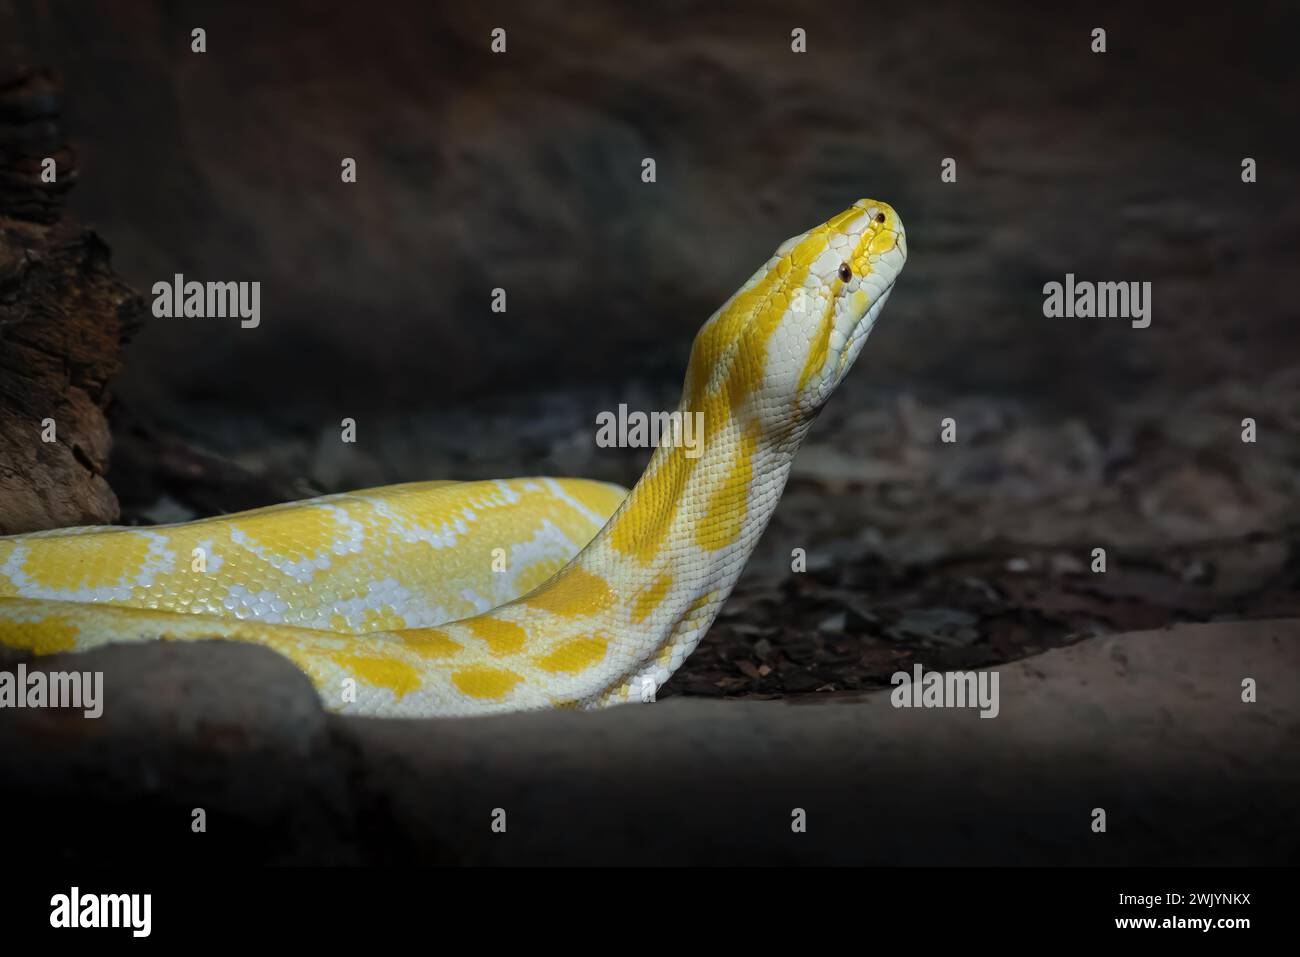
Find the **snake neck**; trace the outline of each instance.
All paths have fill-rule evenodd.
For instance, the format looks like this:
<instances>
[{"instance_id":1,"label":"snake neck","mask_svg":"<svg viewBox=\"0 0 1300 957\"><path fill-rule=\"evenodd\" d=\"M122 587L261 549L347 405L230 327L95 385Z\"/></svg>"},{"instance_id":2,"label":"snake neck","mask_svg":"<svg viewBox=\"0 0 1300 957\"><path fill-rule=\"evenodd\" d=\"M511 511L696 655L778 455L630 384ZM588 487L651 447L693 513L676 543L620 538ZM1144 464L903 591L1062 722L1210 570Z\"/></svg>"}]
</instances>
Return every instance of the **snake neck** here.
<instances>
[{"instance_id":1,"label":"snake neck","mask_svg":"<svg viewBox=\"0 0 1300 957\"><path fill-rule=\"evenodd\" d=\"M752 343L743 338L720 349L708 333L726 318L726 306L697 337L678 413L700 431L692 443L661 444L626 500L587 547L562 571L522 602L575 612L567 628L572 634L608 636L609 652L591 684L580 689L574 698L581 706L596 707L627 700L646 700L691 653L729 595L778 502L794 456L810 424L789 402L787 411L760 390L764 356L752 354Z\"/></svg>"}]
</instances>

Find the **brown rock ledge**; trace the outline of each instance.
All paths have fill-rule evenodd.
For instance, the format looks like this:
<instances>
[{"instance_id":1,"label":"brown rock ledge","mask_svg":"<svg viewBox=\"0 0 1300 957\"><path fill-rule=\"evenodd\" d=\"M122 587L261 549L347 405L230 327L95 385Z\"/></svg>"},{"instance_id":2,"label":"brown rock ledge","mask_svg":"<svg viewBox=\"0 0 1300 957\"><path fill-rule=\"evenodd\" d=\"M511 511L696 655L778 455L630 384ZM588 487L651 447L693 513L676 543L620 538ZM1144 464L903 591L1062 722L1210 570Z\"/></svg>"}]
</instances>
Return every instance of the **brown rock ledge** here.
<instances>
[{"instance_id":1,"label":"brown rock ledge","mask_svg":"<svg viewBox=\"0 0 1300 957\"><path fill-rule=\"evenodd\" d=\"M1300 620L1195 625L1097 638L1000 667L1001 716L983 721L972 711L894 709L887 694L729 701L682 698L595 714L549 713L454 721L376 720L325 715L306 679L283 659L263 649L222 642L119 647L28 662L28 667L104 671L103 718L91 722L72 711L0 710L0 801L24 827L6 837L10 851L49 860L151 863L767 863L974 864L1296 864L1300 850ZM1088 826L1094 806L1108 810L1108 833L1095 835ZM790 833L791 808L807 810L808 833ZM1239 700L1244 676L1258 680L1258 703ZM190 832L194 807L207 810L207 834ZM489 829L494 807L507 811L507 833Z\"/></svg>"}]
</instances>

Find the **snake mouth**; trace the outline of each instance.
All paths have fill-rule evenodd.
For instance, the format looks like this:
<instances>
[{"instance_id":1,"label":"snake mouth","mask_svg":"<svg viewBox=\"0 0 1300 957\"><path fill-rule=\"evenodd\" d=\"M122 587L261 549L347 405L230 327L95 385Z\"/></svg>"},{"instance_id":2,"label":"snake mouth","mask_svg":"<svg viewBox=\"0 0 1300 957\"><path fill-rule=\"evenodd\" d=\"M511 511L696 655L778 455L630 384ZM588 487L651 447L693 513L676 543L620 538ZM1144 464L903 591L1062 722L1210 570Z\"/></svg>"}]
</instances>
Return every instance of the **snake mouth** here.
<instances>
[{"instance_id":1,"label":"snake mouth","mask_svg":"<svg viewBox=\"0 0 1300 957\"><path fill-rule=\"evenodd\" d=\"M834 364L835 373L824 380L817 396L817 406L823 404L849 371L861 352L865 343L893 289L893 284L891 280L881 293L874 298L866 313L854 323L848 334L840 340L838 346L834 339L830 345L831 360Z\"/></svg>"},{"instance_id":2,"label":"snake mouth","mask_svg":"<svg viewBox=\"0 0 1300 957\"><path fill-rule=\"evenodd\" d=\"M840 289L840 294L851 297L865 296L859 308L846 308L833 329L830 343L831 351L840 353L841 364L837 370L844 373L843 361L846 356L856 356L856 350L874 324L904 265L907 254L905 232L895 218L895 225L871 230L861 244L866 253L856 260L853 280Z\"/></svg>"},{"instance_id":3,"label":"snake mouth","mask_svg":"<svg viewBox=\"0 0 1300 957\"><path fill-rule=\"evenodd\" d=\"M907 253L906 236L901 222L891 208L868 201L860 201L872 218L860 241L859 254L849 266L853 274L852 280L840 288L840 294L851 298L863 297L860 306L846 308L837 316L827 344L828 355L825 369L830 370L814 393L813 405L819 409L847 374L860 353L883 308L906 261Z\"/></svg>"},{"instance_id":4,"label":"snake mouth","mask_svg":"<svg viewBox=\"0 0 1300 957\"><path fill-rule=\"evenodd\" d=\"M846 335L835 337L828 344L828 353L825 368L835 370L824 374L811 391L798 400L798 405L805 414L815 418L828 401L831 395L852 368L893 289L891 280L881 294L875 298L866 312L851 327Z\"/></svg>"}]
</instances>

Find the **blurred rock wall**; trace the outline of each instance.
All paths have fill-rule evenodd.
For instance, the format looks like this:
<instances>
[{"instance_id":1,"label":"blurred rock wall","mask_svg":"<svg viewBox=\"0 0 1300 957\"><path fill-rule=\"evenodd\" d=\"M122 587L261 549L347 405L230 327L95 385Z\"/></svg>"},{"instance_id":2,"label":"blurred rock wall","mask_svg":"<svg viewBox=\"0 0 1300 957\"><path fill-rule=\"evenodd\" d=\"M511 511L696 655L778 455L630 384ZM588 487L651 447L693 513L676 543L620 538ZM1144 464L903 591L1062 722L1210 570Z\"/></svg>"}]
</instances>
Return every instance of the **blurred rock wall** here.
<instances>
[{"instance_id":1,"label":"blurred rock wall","mask_svg":"<svg viewBox=\"0 0 1300 957\"><path fill-rule=\"evenodd\" d=\"M1049 407L1080 412L1155 389L1172 395L1223 376L1257 379L1300 356L1300 325L1289 281L1300 248L1294 39L1300 14L1283 3L1209 9L1116 5L1048 13L1040 6L913 3L876 6L763 2L701 5L196 3L137 0L101 4L16 2L0 5L0 55L59 69L82 177L71 207L112 245L116 269L145 293L161 278L262 281L262 326L243 331L236 320L150 320L130 350L120 392L130 402L181 418L210 401L223 409L322 416L471 400L475 395L601 379L679 378L694 330L784 240L866 194L893 202L909 227L910 264L856 377L918 391L1026 394ZM1041 286L1072 271L1081 279L1153 282L1152 327L1134 331L1125 321L1044 319ZM1090 30L1107 28L1109 52L1090 53ZM1242 157L1258 160L1259 183L1240 182ZM190 30L206 28L208 53L190 53ZM341 158L357 159L358 183L340 182ZM508 290L508 313L489 311L492 288ZM790 52L792 28L807 29L808 53ZM507 29L507 53L492 55L489 32ZM942 158L957 159L957 183L940 182ZM641 183L642 158L656 159L658 183Z\"/></svg>"}]
</instances>

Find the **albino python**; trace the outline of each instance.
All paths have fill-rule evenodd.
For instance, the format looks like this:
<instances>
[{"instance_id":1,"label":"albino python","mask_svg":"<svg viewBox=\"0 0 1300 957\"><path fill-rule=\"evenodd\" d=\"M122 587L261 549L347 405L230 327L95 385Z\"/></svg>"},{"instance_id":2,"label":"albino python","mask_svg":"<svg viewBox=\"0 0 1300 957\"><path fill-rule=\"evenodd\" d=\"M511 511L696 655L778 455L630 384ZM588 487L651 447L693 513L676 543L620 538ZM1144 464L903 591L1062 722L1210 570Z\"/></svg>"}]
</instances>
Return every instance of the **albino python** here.
<instances>
[{"instance_id":1,"label":"albino python","mask_svg":"<svg viewBox=\"0 0 1300 957\"><path fill-rule=\"evenodd\" d=\"M789 240L705 323L693 346L679 411L704 414L701 448L661 443L633 490L574 478L415 483L329 496L180 524L140 528L88 527L0 538L0 644L43 654L80 650L115 642L220 638L257 643L286 655L310 677L327 708L347 713L392 716L464 715L556 707L592 708L648 699L694 649L724 602L779 500L794 456L816 414L855 361L906 259L905 230L892 207L863 199L818 227Z\"/></svg>"}]
</instances>

